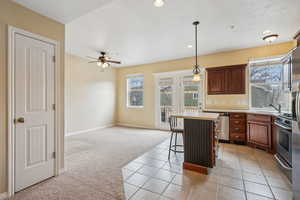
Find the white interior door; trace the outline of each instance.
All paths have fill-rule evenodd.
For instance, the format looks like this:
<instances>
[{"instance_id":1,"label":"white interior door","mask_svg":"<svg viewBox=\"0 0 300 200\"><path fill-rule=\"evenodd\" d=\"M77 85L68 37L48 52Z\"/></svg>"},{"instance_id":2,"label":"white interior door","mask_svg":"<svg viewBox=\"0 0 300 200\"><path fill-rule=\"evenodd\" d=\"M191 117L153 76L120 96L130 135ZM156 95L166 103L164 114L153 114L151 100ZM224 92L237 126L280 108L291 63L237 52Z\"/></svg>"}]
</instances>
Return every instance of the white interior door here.
<instances>
[{"instance_id":1,"label":"white interior door","mask_svg":"<svg viewBox=\"0 0 300 200\"><path fill-rule=\"evenodd\" d=\"M55 137L54 111L53 106L55 101L54 90L54 59L55 48L53 45L31 38L24 36L20 34L16 34L15 41L15 56L14 60L15 64L15 114L14 112L15 120L15 192L19 191L25 188L55 175L54 161Z\"/></svg>"},{"instance_id":2,"label":"white interior door","mask_svg":"<svg viewBox=\"0 0 300 200\"><path fill-rule=\"evenodd\" d=\"M197 82L192 81L193 76L190 73L186 74L178 73L180 74L175 74L165 75L156 79L157 94L156 95L156 127L162 129L169 129L168 119L171 114L182 113L191 113L195 112L197 113L202 110L203 90L203 81ZM178 127L183 127L183 120L178 119Z\"/></svg>"}]
</instances>

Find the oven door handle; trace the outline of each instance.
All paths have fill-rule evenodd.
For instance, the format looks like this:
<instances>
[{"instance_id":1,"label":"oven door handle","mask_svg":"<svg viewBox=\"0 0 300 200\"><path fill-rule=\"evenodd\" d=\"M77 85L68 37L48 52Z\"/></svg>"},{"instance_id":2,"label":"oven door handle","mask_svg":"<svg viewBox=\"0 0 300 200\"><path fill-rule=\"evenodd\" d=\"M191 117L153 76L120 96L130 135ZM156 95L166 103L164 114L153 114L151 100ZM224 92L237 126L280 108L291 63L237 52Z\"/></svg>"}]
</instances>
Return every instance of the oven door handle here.
<instances>
[{"instance_id":1,"label":"oven door handle","mask_svg":"<svg viewBox=\"0 0 300 200\"><path fill-rule=\"evenodd\" d=\"M277 126L286 130L292 130L292 128L284 126L280 124L275 121L274 124Z\"/></svg>"},{"instance_id":2,"label":"oven door handle","mask_svg":"<svg viewBox=\"0 0 300 200\"><path fill-rule=\"evenodd\" d=\"M285 165L280 159L277 155L274 155L275 158L282 167L287 170L291 171L293 169L290 167Z\"/></svg>"}]
</instances>

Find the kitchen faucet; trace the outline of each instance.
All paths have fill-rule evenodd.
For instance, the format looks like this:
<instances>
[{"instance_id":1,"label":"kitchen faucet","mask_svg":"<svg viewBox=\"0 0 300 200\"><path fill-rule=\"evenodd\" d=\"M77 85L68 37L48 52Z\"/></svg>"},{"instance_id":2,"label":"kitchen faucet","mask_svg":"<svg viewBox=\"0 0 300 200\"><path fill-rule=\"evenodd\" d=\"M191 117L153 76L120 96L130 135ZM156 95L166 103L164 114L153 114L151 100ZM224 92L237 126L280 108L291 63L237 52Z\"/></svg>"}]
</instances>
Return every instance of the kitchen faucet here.
<instances>
[{"instance_id":1,"label":"kitchen faucet","mask_svg":"<svg viewBox=\"0 0 300 200\"><path fill-rule=\"evenodd\" d=\"M281 104L278 105L278 108L272 104L270 104L268 105L274 108L274 109L280 113L281 113Z\"/></svg>"}]
</instances>

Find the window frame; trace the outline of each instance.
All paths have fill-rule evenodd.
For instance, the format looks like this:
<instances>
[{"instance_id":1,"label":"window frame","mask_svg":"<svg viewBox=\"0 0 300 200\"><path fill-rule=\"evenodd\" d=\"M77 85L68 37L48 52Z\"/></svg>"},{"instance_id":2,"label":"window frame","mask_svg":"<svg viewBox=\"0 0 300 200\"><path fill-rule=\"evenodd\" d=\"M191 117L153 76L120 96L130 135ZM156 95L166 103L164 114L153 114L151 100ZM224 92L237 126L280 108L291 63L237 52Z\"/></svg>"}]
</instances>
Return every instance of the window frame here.
<instances>
[{"instance_id":1,"label":"window frame","mask_svg":"<svg viewBox=\"0 0 300 200\"><path fill-rule=\"evenodd\" d=\"M251 83L251 67L256 67L252 65L254 65L258 63L259 66L261 62L262 63L265 63L265 65L276 63L281 63L287 55L284 55L276 57L262 59L260 60L254 60L249 62L247 66L246 70L248 74L248 80L249 96L248 94L249 108L251 110L265 111L270 112L277 112L277 111L270 107L266 107L262 108L254 107L252 105L252 85L271 85L284 84L284 77L283 80L280 82L275 82L277 83L272 82L268 83ZM283 63L282 64L283 66Z\"/></svg>"},{"instance_id":2,"label":"window frame","mask_svg":"<svg viewBox=\"0 0 300 200\"><path fill-rule=\"evenodd\" d=\"M145 97L144 92L145 94L144 82L145 78L144 80L144 75L142 74L129 74L131 75L127 75L126 80L126 107L130 109L132 108L133 109L139 109L144 108L144 95ZM142 88L143 94L143 101L142 103L143 105L139 106L130 105L129 94L130 89L129 88L129 80L134 78L143 78L143 90Z\"/></svg>"}]
</instances>

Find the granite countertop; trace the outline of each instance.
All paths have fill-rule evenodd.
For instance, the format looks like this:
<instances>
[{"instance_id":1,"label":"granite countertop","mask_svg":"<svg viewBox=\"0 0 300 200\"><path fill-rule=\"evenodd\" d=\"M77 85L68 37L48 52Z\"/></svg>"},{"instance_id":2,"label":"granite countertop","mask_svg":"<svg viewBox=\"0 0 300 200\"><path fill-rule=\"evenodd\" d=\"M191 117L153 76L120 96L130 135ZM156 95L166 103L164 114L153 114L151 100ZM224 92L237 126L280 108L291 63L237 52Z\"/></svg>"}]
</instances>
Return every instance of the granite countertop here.
<instances>
[{"instance_id":1,"label":"granite countertop","mask_svg":"<svg viewBox=\"0 0 300 200\"><path fill-rule=\"evenodd\" d=\"M226 109L203 109L203 112L227 112L231 113L229 112L240 113L245 113L252 114L267 115L277 116L280 114L276 111L271 111L255 110L242 110Z\"/></svg>"},{"instance_id":2,"label":"granite countertop","mask_svg":"<svg viewBox=\"0 0 300 200\"><path fill-rule=\"evenodd\" d=\"M206 113L202 112L204 113L187 113L175 114L171 115L171 117L175 117L179 118L190 119L205 120L209 120L213 121L218 119L220 115L219 113Z\"/></svg>"}]
</instances>

